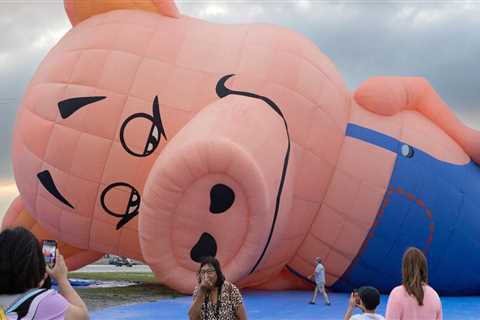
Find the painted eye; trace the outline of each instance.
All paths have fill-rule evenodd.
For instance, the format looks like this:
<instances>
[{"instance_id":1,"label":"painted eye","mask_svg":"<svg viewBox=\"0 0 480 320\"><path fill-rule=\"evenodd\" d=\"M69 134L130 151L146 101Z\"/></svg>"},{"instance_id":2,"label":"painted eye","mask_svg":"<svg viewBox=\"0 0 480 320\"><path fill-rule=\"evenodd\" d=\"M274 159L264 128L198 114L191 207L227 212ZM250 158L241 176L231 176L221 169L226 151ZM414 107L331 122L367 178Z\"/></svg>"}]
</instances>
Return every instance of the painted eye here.
<instances>
[{"instance_id":1,"label":"painted eye","mask_svg":"<svg viewBox=\"0 0 480 320\"><path fill-rule=\"evenodd\" d=\"M120 219L116 227L117 231L121 228L136 216L138 215L141 202L141 197L138 191L132 186L126 183L122 182L118 182L108 186L108 187L104 189L101 195L101 204L104 210L110 215ZM128 199L120 207L114 203L114 202L110 200L116 196L120 198L125 195L129 195Z\"/></svg>"},{"instance_id":2,"label":"painted eye","mask_svg":"<svg viewBox=\"0 0 480 320\"><path fill-rule=\"evenodd\" d=\"M155 97L152 106L152 115L144 113L136 113L128 117L123 123L120 130L120 141L124 149L130 154L137 157L144 157L148 156L154 152L160 143L160 136L163 136L166 141L166 134L161 119L159 107L158 97ZM134 127L140 125L137 123L142 123L142 127L145 121L149 122L150 127L143 143L138 141L129 141L127 132L129 127Z\"/></svg>"},{"instance_id":3,"label":"painted eye","mask_svg":"<svg viewBox=\"0 0 480 320\"><path fill-rule=\"evenodd\" d=\"M216 184L211 188L210 195L210 212L214 214L220 214L228 210L233 204L235 200L235 193L231 188L226 185L222 184Z\"/></svg>"}]
</instances>

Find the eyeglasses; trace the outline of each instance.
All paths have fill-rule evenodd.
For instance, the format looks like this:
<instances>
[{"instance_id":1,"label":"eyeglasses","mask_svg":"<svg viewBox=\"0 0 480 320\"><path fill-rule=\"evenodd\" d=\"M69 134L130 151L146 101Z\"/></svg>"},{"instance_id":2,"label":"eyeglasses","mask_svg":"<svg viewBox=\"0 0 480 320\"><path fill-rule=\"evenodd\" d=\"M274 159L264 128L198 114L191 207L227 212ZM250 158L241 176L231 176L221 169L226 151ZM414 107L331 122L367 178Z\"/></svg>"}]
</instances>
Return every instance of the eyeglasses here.
<instances>
[{"instance_id":1,"label":"eyeglasses","mask_svg":"<svg viewBox=\"0 0 480 320\"><path fill-rule=\"evenodd\" d=\"M211 269L206 269L208 270L200 270L199 274L200 273L202 275L207 274L211 274L215 273L215 270Z\"/></svg>"}]
</instances>

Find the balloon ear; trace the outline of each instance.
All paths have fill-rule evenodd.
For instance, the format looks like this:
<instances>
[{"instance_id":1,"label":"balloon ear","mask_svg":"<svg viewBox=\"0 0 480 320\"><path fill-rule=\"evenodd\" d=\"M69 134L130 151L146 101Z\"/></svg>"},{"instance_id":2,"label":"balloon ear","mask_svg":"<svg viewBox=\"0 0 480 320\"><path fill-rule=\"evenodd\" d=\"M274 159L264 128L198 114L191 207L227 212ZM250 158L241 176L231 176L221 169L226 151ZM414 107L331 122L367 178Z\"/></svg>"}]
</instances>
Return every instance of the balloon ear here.
<instances>
[{"instance_id":1,"label":"balloon ear","mask_svg":"<svg viewBox=\"0 0 480 320\"><path fill-rule=\"evenodd\" d=\"M177 18L180 16L179 12L175 4L174 0L144 0L140 1L132 0L124 0L120 1L116 0L65 0L64 3L65 9L71 23L74 26L92 16L110 11L124 9L131 9L155 12L167 16Z\"/></svg>"}]
</instances>

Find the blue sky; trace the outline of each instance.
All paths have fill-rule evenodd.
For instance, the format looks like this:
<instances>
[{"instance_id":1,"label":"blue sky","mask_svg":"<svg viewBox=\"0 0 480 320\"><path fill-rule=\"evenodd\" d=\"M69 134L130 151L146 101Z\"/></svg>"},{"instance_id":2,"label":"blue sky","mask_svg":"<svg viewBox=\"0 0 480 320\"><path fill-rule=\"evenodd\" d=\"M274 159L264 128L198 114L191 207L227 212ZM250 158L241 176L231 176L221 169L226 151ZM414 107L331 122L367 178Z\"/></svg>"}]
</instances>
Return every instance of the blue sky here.
<instances>
[{"instance_id":1,"label":"blue sky","mask_svg":"<svg viewBox=\"0 0 480 320\"><path fill-rule=\"evenodd\" d=\"M461 119L471 126L480 129L480 63L480 2L476 1L316 1L176 1L182 14L222 23L243 23L260 22L277 24L293 29L311 39L334 63L352 90L368 77L376 75L413 75L426 77ZM13 177L10 155L12 132L16 111L29 80L43 57L66 32L70 25L63 8L63 0L36 0L13 1L0 1L0 111L0 217L17 193Z\"/></svg>"}]
</instances>

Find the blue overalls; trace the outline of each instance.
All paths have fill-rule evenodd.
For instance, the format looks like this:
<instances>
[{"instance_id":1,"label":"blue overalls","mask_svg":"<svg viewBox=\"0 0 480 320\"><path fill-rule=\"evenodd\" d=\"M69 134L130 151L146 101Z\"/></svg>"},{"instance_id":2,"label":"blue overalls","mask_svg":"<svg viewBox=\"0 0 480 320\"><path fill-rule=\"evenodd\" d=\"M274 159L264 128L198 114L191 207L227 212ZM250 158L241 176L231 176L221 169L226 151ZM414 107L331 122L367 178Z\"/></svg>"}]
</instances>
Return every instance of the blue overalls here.
<instances>
[{"instance_id":1,"label":"blue overalls","mask_svg":"<svg viewBox=\"0 0 480 320\"><path fill-rule=\"evenodd\" d=\"M359 252L348 269L333 285L333 290L350 291L363 285L371 285L386 293L401 283L401 261L405 249L410 246L418 247L426 254L429 266L429 284L441 294L480 294L480 167L471 161L465 165L457 165L438 160L420 150L391 137L370 129L353 124L348 124L346 135L397 153L397 157L384 200L371 229Z\"/></svg>"}]
</instances>

